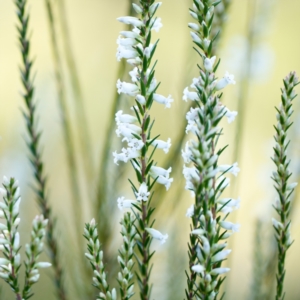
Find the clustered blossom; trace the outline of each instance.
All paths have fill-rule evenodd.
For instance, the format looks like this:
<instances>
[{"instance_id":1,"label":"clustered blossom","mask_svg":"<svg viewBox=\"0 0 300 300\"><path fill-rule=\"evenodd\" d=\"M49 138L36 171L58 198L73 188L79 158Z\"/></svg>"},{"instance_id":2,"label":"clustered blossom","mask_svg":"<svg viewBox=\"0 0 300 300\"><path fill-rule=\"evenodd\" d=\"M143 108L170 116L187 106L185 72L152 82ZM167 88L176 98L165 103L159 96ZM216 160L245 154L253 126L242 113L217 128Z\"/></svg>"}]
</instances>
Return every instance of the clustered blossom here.
<instances>
[{"instance_id":1,"label":"clustered blossom","mask_svg":"<svg viewBox=\"0 0 300 300\"><path fill-rule=\"evenodd\" d=\"M0 237L0 249L4 257L0 257L0 277L4 279L10 286L16 295L18 299L29 299L32 295L31 286L38 281L40 276L39 271L40 268L46 268L51 266L51 263L45 262L38 262L38 259L43 250L43 240L46 233L46 229L48 221L44 219L43 215L36 216L32 223L31 242L25 245L25 253L26 257L25 264L25 283L23 291L21 295L18 279L21 265L21 257L19 251L21 247L20 242L20 235L18 231L18 227L20 222L19 213L19 209L21 200L20 193L20 189L18 186L18 182L13 178L8 179L4 175L3 182L3 186L0 190L3 197L3 202L0 202L0 217L6 220L5 224L0 223L0 228L1 232Z\"/></svg>"},{"instance_id":2,"label":"clustered blossom","mask_svg":"<svg viewBox=\"0 0 300 300\"><path fill-rule=\"evenodd\" d=\"M240 199L222 198L222 193L230 183L229 173L236 177L240 170L237 162L230 165L218 165L219 156L226 147L220 150L216 149L218 137L222 131L220 123L224 116L230 124L237 115L237 111L231 111L219 101L222 95L219 91L231 84L235 84L234 76L227 72L220 80L215 75L220 61L211 54L215 37L211 36L215 5L219 5L211 1L193 0L194 4L189 14L200 23L188 23L192 30L191 35L193 41L199 49L199 53L203 62L199 76L193 79L192 84L183 90L183 101L191 101L191 106L186 115L187 124L185 133L190 137L182 152L184 163L183 172L186 182L185 189L190 191L196 202L187 209L186 216L191 218L193 224L190 237L189 254L190 275L188 277L188 286L187 295L188 299L194 299L196 293L200 299L215 299L221 282L218 276L227 273L230 269L221 267L222 261L226 259L231 250L226 249L227 244L225 240L233 233L239 231L240 225L232 223L226 220L229 214L240 206Z\"/></svg>"},{"instance_id":3,"label":"clustered blossom","mask_svg":"<svg viewBox=\"0 0 300 300\"><path fill-rule=\"evenodd\" d=\"M131 82L126 82L120 79L116 83L118 93L132 98L131 113L118 111L115 116L117 126L116 135L122 139L123 145L122 150L113 152L114 163L125 162L130 162L135 170L138 182L137 186L131 181L135 199L121 197L117 199L119 210L132 209L139 222L139 226L136 225L139 253L143 256L141 260L137 260L141 273L138 278L141 295L149 296L149 279L147 273L149 272L150 250L151 237L164 243L169 236L161 234L158 230L151 228L153 223L150 219L153 210L150 206L150 200L153 194L151 190L155 183L163 185L168 191L174 178L170 178L171 168L165 169L157 165L152 158L155 151L161 150L168 154L171 144L171 139L161 140L159 136L151 137L151 132L154 122L150 116L150 110L153 104L161 105L169 109L174 100L170 95L164 96L156 92L160 84L155 77L155 68L156 62L152 65L152 61L158 42L151 44L151 36L154 31L158 32L162 26L161 19L153 16L162 3L153 1L140 1L132 6L139 16L135 17L127 16L118 18L119 22L133 26L130 31L121 31L117 41L118 46L116 56L118 61L124 59L133 67L129 72Z\"/></svg>"},{"instance_id":4,"label":"clustered blossom","mask_svg":"<svg viewBox=\"0 0 300 300\"><path fill-rule=\"evenodd\" d=\"M117 295L115 287L110 292L109 286L106 280L107 276L105 270L103 260L103 252L101 249L100 241L98 236L97 225L93 218L90 223L85 223L84 236L87 241L87 252L84 254L91 264L93 269L93 284L96 288L100 290L97 300L117 300Z\"/></svg>"}]
</instances>

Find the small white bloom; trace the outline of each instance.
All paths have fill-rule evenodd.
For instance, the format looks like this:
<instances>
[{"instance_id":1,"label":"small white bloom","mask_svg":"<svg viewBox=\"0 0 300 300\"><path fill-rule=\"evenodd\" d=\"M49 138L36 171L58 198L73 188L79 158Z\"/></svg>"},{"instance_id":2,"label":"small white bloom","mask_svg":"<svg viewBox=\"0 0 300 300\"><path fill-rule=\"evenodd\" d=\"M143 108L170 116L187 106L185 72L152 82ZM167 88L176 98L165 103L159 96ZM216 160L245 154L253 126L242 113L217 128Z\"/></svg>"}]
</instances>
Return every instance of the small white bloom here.
<instances>
[{"instance_id":1,"label":"small white bloom","mask_svg":"<svg viewBox=\"0 0 300 300\"><path fill-rule=\"evenodd\" d=\"M169 178L170 172L172 171L172 167L168 168L167 170L161 167L153 166L152 166L150 170L150 176L154 179L158 176L162 176L168 178Z\"/></svg>"},{"instance_id":2,"label":"small white bloom","mask_svg":"<svg viewBox=\"0 0 300 300\"><path fill-rule=\"evenodd\" d=\"M197 182L199 181L199 177L197 169L194 167L186 167L184 164L183 170L183 174L186 180L189 181L194 182L192 181L197 181Z\"/></svg>"},{"instance_id":3,"label":"small white bloom","mask_svg":"<svg viewBox=\"0 0 300 300\"><path fill-rule=\"evenodd\" d=\"M192 32L190 32L191 38L192 36L193 41L199 44L202 44L202 42L200 38L196 33Z\"/></svg>"},{"instance_id":4,"label":"small white bloom","mask_svg":"<svg viewBox=\"0 0 300 300\"><path fill-rule=\"evenodd\" d=\"M127 114L123 114L123 111L122 110L118 111L115 115L115 119L118 126L121 123L132 123L137 122L137 118L131 115Z\"/></svg>"},{"instance_id":5,"label":"small white bloom","mask_svg":"<svg viewBox=\"0 0 300 300\"><path fill-rule=\"evenodd\" d=\"M153 14L162 4L162 2L156 2L158 3L154 3L150 6L149 11L150 15L154 15Z\"/></svg>"},{"instance_id":6,"label":"small white bloom","mask_svg":"<svg viewBox=\"0 0 300 300\"><path fill-rule=\"evenodd\" d=\"M133 134L139 135L141 132L142 131L140 127L133 124L127 123L119 123L117 128L116 133L118 137L122 136L127 138L130 139L134 138L134 136Z\"/></svg>"},{"instance_id":7,"label":"small white bloom","mask_svg":"<svg viewBox=\"0 0 300 300\"><path fill-rule=\"evenodd\" d=\"M191 107L189 111L187 112L186 117L187 121L190 122L196 122L194 121L198 120L199 117L198 116L200 112L200 109L199 108L195 108Z\"/></svg>"},{"instance_id":8,"label":"small white bloom","mask_svg":"<svg viewBox=\"0 0 300 300\"><path fill-rule=\"evenodd\" d=\"M230 268L216 268L214 269L209 273L214 276L219 275L225 274L226 273L230 271Z\"/></svg>"},{"instance_id":9,"label":"small white bloom","mask_svg":"<svg viewBox=\"0 0 300 300\"><path fill-rule=\"evenodd\" d=\"M134 9L137 14L141 14L143 11L143 9L138 5L134 3L132 3L132 5Z\"/></svg>"},{"instance_id":10,"label":"small white bloom","mask_svg":"<svg viewBox=\"0 0 300 300\"><path fill-rule=\"evenodd\" d=\"M215 255L213 256L211 261L214 263L225 259L231 252L231 250L229 249L225 250L219 252Z\"/></svg>"},{"instance_id":11,"label":"small white bloom","mask_svg":"<svg viewBox=\"0 0 300 300\"><path fill-rule=\"evenodd\" d=\"M161 232L155 229L151 228L145 228L146 231L155 239L160 240L160 243L163 244L165 243L167 238L168 238L168 234L163 235Z\"/></svg>"},{"instance_id":12,"label":"small white bloom","mask_svg":"<svg viewBox=\"0 0 300 300\"><path fill-rule=\"evenodd\" d=\"M160 175L160 177L159 175L156 182L165 186L166 190L168 191L170 187L172 182L173 182L173 178L168 178Z\"/></svg>"},{"instance_id":13,"label":"small white bloom","mask_svg":"<svg viewBox=\"0 0 300 300\"><path fill-rule=\"evenodd\" d=\"M16 250L19 248L20 244L20 236L18 231L15 235L13 247L15 251Z\"/></svg>"},{"instance_id":14,"label":"small white bloom","mask_svg":"<svg viewBox=\"0 0 300 300\"><path fill-rule=\"evenodd\" d=\"M146 103L145 97L139 94L136 96L136 100L142 105L145 105Z\"/></svg>"},{"instance_id":15,"label":"small white bloom","mask_svg":"<svg viewBox=\"0 0 300 300\"><path fill-rule=\"evenodd\" d=\"M194 265L190 268L196 273L202 273L205 269L202 265L198 264L196 265Z\"/></svg>"},{"instance_id":16,"label":"small white bloom","mask_svg":"<svg viewBox=\"0 0 300 300\"><path fill-rule=\"evenodd\" d=\"M236 162L232 165L220 165L218 168L219 172L224 172L228 173L227 172L232 174L236 177L240 170L240 169L237 162Z\"/></svg>"},{"instance_id":17,"label":"small white bloom","mask_svg":"<svg viewBox=\"0 0 300 300\"><path fill-rule=\"evenodd\" d=\"M154 31L159 32L160 28L164 25L161 23L161 18L157 18L153 21L152 21L150 25L151 29L152 30L156 30Z\"/></svg>"},{"instance_id":18,"label":"small white bloom","mask_svg":"<svg viewBox=\"0 0 300 300\"><path fill-rule=\"evenodd\" d=\"M188 27L196 31L199 31L200 30L200 26L198 24L194 23L188 23Z\"/></svg>"},{"instance_id":19,"label":"small white bloom","mask_svg":"<svg viewBox=\"0 0 300 300\"><path fill-rule=\"evenodd\" d=\"M140 37L139 34L139 33L132 31L121 31L120 33L124 38L128 38L135 39Z\"/></svg>"},{"instance_id":20,"label":"small white bloom","mask_svg":"<svg viewBox=\"0 0 300 300\"><path fill-rule=\"evenodd\" d=\"M137 94L138 96L139 89L137 85L125 82L121 82L118 78L117 85L119 95L121 93L127 94L127 95L135 97Z\"/></svg>"},{"instance_id":21,"label":"small white bloom","mask_svg":"<svg viewBox=\"0 0 300 300\"><path fill-rule=\"evenodd\" d=\"M113 152L114 162L117 166L118 165L118 161L128 162L127 150L124 148L123 148L121 153Z\"/></svg>"},{"instance_id":22,"label":"small white bloom","mask_svg":"<svg viewBox=\"0 0 300 300\"><path fill-rule=\"evenodd\" d=\"M36 275L35 275L29 278L29 282L34 283L36 283L39 279L40 275L38 274Z\"/></svg>"},{"instance_id":23,"label":"small white bloom","mask_svg":"<svg viewBox=\"0 0 300 300\"><path fill-rule=\"evenodd\" d=\"M186 216L187 217L189 217L190 218L194 216L194 205L192 205L187 209Z\"/></svg>"},{"instance_id":24,"label":"small white bloom","mask_svg":"<svg viewBox=\"0 0 300 300\"><path fill-rule=\"evenodd\" d=\"M292 190L299 184L297 182L293 182L295 183L288 184L286 188L288 191Z\"/></svg>"},{"instance_id":25,"label":"small white bloom","mask_svg":"<svg viewBox=\"0 0 300 300\"><path fill-rule=\"evenodd\" d=\"M187 89L189 88L187 86L184 90L183 95L184 93L183 98L183 100L186 101L189 99L192 101L199 101L199 98L197 93L195 92L191 92Z\"/></svg>"},{"instance_id":26,"label":"small white bloom","mask_svg":"<svg viewBox=\"0 0 300 300\"><path fill-rule=\"evenodd\" d=\"M204 68L207 70L205 71L212 72L213 70L213 68L216 60L216 56L212 56L214 57L208 58L206 57L204 60Z\"/></svg>"},{"instance_id":27,"label":"small white bloom","mask_svg":"<svg viewBox=\"0 0 300 300\"><path fill-rule=\"evenodd\" d=\"M7 265L10 263L9 260L8 260L5 258L0 258L0 266Z\"/></svg>"},{"instance_id":28,"label":"small white bloom","mask_svg":"<svg viewBox=\"0 0 300 300\"><path fill-rule=\"evenodd\" d=\"M175 100L173 100L170 94L168 97L164 97L164 96L158 94L154 94L153 96L153 100L161 104L164 104L166 109L171 107L171 103Z\"/></svg>"},{"instance_id":29,"label":"small white bloom","mask_svg":"<svg viewBox=\"0 0 300 300\"><path fill-rule=\"evenodd\" d=\"M118 61L121 61L122 58L129 59L134 59L138 57L138 53L135 49L122 46L123 45L119 45L119 48L118 46L116 56Z\"/></svg>"},{"instance_id":30,"label":"small white bloom","mask_svg":"<svg viewBox=\"0 0 300 300\"><path fill-rule=\"evenodd\" d=\"M184 162L184 163L189 164L191 162L192 156L193 158L192 152L189 147L189 142L187 142L185 146L185 150L182 150L182 155Z\"/></svg>"},{"instance_id":31,"label":"small white bloom","mask_svg":"<svg viewBox=\"0 0 300 300\"><path fill-rule=\"evenodd\" d=\"M220 224L221 227L227 230L232 230L234 232L238 232L240 228L240 224L236 224L229 222L225 221L221 221Z\"/></svg>"},{"instance_id":32,"label":"small white bloom","mask_svg":"<svg viewBox=\"0 0 300 300\"><path fill-rule=\"evenodd\" d=\"M141 151L135 148L127 148L127 153L128 159L132 159L141 157Z\"/></svg>"},{"instance_id":33,"label":"small white bloom","mask_svg":"<svg viewBox=\"0 0 300 300\"><path fill-rule=\"evenodd\" d=\"M136 201L127 199L124 198L126 197L120 197L117 199L118 207L121 211L125 208L131 208L133 203L136 203Z\"/></svg>"},{"instance_id":34,"label":"small white bloom","mask_svg":"<svg viewBox=\"0 0 300 300\"><path fill-rule=\"evenodd\" d=\"M52 266L52 264L48 262L39 262L34 266L37 268L47 268Z\"/></svg>"},{"instance_id":35,"label":"small white bloom","mask_svg":"<svg viewBox=\"0 0 300 300\"><path fill-rule=\"evenodd\" d=\"M127 46L129 49L133 49L132 46L137 45L135 44L139 44L138 43L135 38L122 38L120 35L117 40L117 44L126 48Z\"/></svg>"},{"instance_id":36,"label":"small white bloom","mask_svg":"<svg viewBox=\"0 0 300 300\"><path fill-rule=\"evenodd\" d=\"M128 142L128 146L137 150L141 150L143 148L144 144L142 140L134 138L131 139L125 138L122 140L127 140Z\"/></svg>"},{"instance_id":37,"label":"small white bloom","mask_svg":"<svg viewBox=\"0 0 300 300\"><path fill-rule=\"evenodd\" d=\"M169 137L168 140L166 142L161 140L157 140L157 139L152 142L151 145L158 148L158 149L162 149L165 153L168 153L171 146L171 140Z\"/></svg>"},{"instance_id":38,"label":"small white bloom","mask_svg":"<svg viewBox=\"0 0 300 300\"><path fill-rule=\"evenodd\" d=\"M234 84L236 83L234 79L234 75L232 75L227 72L226 72L223 78L219 80L217 84L216 85L216 89L219 90L223 89L225 87L229 84Z\"/></svg>"},{"instance_id":39,"label":"small white bloom","mask_svg":"<svg viewBox=\"0 0 300 300\"><path fill-rule=\"evenodd\" d=\"M153 44L150 44L148 48L147 46L144 51L144 55L149 59L151 55L153 47Z\"/></svg>"},{"instance_id":40,"label":"small white bloom","mask_svg":"<svg viewBox=\"0 0 300 300\"><path fill-rule=\"evenodd\" d=\"M226 112L225 116L227 117L227 120L229 124L233 122L234 121L236 116L237 116L238 112L236 111L230 111L227 107L225 108Z\"/></svg>"},{"instance_id":41,"label":"small white bloom","mask_svg":"<svg viewBox=\"0 0 300 300\"><path fill-rule=\"evenodd\" d=\"M191 231L191 234L197 235L201 236L205 234L207 232L205 230L198 228L199 229L195 229Z\"/></svg>"},{"instance_id":42,"label":"small white bloom","mask_svg":"<svg viewBox=\"0 0 300 300\"><path fill-rule=\"evenodd\" d=\"M148 187L146 183L144 182L143 182L140 187L138 192L135 193L138 201L147 201L150 194L150 192L148 192Z\"/></svg>"},{"instance_id":43,"label":"small white bloom","mask_svg":"<svg viewBox=\"0 0 300 300\"><path fill-rule=\"evenodd\" d=\"M129 24L127 25L132 25L136 27L140 27L144 25L143 21L139 20L138 18L129 16L124 16L126 17L121 17L117 18L118 21L122 23Z\"/></svg>"},{"instance_id":44,"label":"small white bloom","mask_svg":"<svg viewBox=\"0 0 300 300\"><path fill-rule=\"evenodd\" d=\"M139 75L138 68L136 67L131 71L130 70L129 74L131 77L132 82L137 82L138 80Z\"/></svg>"}]
</instances>

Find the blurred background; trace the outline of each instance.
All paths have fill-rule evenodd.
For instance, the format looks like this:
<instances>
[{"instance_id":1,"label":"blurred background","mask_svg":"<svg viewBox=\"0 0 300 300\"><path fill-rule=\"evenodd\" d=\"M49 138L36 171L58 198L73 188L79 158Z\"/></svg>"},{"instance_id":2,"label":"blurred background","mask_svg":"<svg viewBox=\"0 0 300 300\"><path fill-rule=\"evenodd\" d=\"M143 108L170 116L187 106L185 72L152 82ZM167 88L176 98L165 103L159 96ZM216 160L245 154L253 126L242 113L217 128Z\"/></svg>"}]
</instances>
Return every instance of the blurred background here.
<instances>
[{"instance_id":1,"label":"blurred background","mask_svg":"<svg viewBox=\"0 0 300 300\"><path fill-rule=\"evenodd\" d=\"M116 256L120 244L119 227L120 212L117 208L116 199L120 196L133 197L127 179L134 175L128 166L115 167L111 152L122 149L114 134L115 124L110 122L116 108L126 110L130 99L116 97L115 85L118 78L127 78L128 69L116 60L116 40L124 25L116 21L116 17L128 15L130 0L29 0L31 40L31 56L34 60L35 82L35 100L38 104L39 126L43 133L41 141L48 183L50 201L57 220L57 236L60 243L65 272L65 281L70 299L92 299L91 277L84 258L85 242L81 234L85 223L96 217L98 224L109 271L115 275L117 263ZM232 0L228 8L226 21L221 31L220 42L215 54L222 59L217 75L221 77L227 71L235 75L236 84L226 88L223 101L232 110L238 110L239 114L235 122L229 125L224 121L224 134L221 144L230 144L222 158L222 163L229 164L238 161L241 171L237 178L232 179L226 195L234 198L241 197L241 208L231 216L231 220L241 224L241 230L230 239L230 246L233 250L227 263L231 270L224 284L227 299L271 299L274 288L274 250L271 218L274 214L272 207L276 197L270 176L275 168L271 160L275 119L275 105L279 105L282 79L290 71L300 69L300 40L296 31L300 26L300 2L295 0ZM25 142L27 136L21 111L24 107L21 95L22 89L19 76L20 54L17 40L15 7L13 1L0 1L0 176L13 176L19 180L22 194L20 232L23 245L28 241L32 218L39 213L31 187L34 183ZM193 1L165 0L157 13L164 25L158 34L153 34L153 39L160 39L156 54L157 60L156 77L161 83L159 93L165 95L171 94L175 100L170 110L155 104L152 113L155 117L154 135L160 133L162 139L172 138L173 147L180 146L179 140L185 121L186 103L182 101L182 91L197 75L196 63L200 61L193 48L187 23L192 21L187 10ZM170 236L166 244L153 243L153 249L157 251L154 259L152 299L162 300L183 299L186 280L184 272L187 266L187 244L190 220L185 217L186 210L193 202L189 192L184 191L184 180L181 174L183 161L180 156L170 160L166 154L155 157L160 165L172 165L174 182L168 193L158 187L156 198L156 228ZM300 242L299 194L296 190L292 215L292 237L296 240L287 255L286 266L287 271L285 284L287 300L299 299ZM55 32L68 112L74 142L73 153L77 164L70 167L64 141L60 104L56 86L51 31ZM300 107L296 98L294 109L294 125L290 133L292 141L289 149L292 160L293 182L300 179ZM42 271L40 282L34 287L35 299L55 299L51 270ZM3 282L0 299L13 299L13 294ZM53 22L49 22L49 8L46 3L51 3ZM112 277L111 286L117 286L116 280ZM73 171L76 179L69 180Z\"/></svg>"}]
</instances>

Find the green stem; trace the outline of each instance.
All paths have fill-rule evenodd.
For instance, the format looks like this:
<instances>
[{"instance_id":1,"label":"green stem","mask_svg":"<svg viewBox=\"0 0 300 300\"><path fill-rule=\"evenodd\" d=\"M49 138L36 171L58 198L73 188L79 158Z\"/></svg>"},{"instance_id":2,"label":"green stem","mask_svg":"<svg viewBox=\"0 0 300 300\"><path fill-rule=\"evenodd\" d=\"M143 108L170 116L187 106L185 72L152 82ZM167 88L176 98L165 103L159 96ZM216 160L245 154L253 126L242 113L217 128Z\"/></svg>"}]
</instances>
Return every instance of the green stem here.
<instances>
[{"instance_id":1,"label":"green stem","mask_svg":"<svg viewBox=\"0 0 300 300\"><path fill-rule=\"evenodd\" d=\"M59 260L58 242L54 236L54 220L46 193L46 177L45 177L39 141L41 136L41 132L37 130L36 123L36 106L33 101L34 87L31 77L31 73L33 61L29 57L30 41L27 36L28 35L28 31L29 14L25 11L27 3L27 0L14 0L17 8L17 14L20 24L18 28L21 52L22 56L21 77L25 92L23 93L26 109L23 113L29 137L27 144L31 154L30 161L33 167L37 187L35 189L39 206L42 213L47 220L48 218L48 228L46 236L50 259L55 273L54 279L56 287L56 291L59 299L66 300L67 298L65 290L63 286L63 272Z\"/></svg>"}]
</instances>

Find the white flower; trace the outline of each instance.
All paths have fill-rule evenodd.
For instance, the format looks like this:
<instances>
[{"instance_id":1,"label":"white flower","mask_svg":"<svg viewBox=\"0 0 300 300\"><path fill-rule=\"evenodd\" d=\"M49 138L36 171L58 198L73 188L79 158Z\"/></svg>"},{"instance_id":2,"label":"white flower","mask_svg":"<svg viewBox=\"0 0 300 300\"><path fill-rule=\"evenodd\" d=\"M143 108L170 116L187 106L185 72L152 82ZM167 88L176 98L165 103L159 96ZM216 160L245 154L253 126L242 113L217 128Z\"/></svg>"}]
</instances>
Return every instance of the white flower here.
<instances>
[{"instance_id":1,"label":"white flower","mask_svg":"<svg viewBox=\"0 0 300 300\"><path fill-rule=\"evenodd\" d=\"M194 205L192 205L187 209L186 216L187 217L189 217L190 218L194 216Z\"/></svg>"},{"instance_id":2,"label":"white flower","mask_svg":"<svg viewBox=\"0 0 300 300\"><path fill-rule=\"evenodd\" d=\"M168 153L171 146L171 140L169 137L168 139L165 143L165 141L155 139L151 144L153 146L159 149L161 149L166 153Z\"/></svg>"},{"instance_id":3,"label":"white flower","mask_svg":"<svg viewBox=\"0 0 300 300\"><path fill-rule=\"evenodd\" d=\"M137 57L138 57L138 53L135 49L131 48L128 48L121 45L118 46L116 56L118 61L121 61L122 58L129 59L133 59Z\"/></svg>"},{"instance_id":4,"label":"white flower","mask_svg":"<svg viewBox=\"0 0 300 300\"><path fill-rule=\"evenodd\" d=\"M185 146L185 150L182 150L182 155L184 162L184 163L188 164L190 163L193 156L189 146L189 142L187 142Z\"/></svg>"},{"instance_id":5,"label":"white flower","mask_svg":"<svg viewBox=\"0 0 300 300\"><path fill-rule=\"evenodd\" d=\"M198 115L200 111L200 109L199 108L195 108L191 107L189 111L187 112L186 117L187 121L190 122L194 122L198 119Z\"/></svg>"},{"instance_id":6,"label":"white flower","mask_svg":"<svg viewBox=\"0 0 300 300\"><path fill-rule=\"evenodd\" d=\"M199 177L197 169L194 167L186 167L184 164L183 170L183 174L186 180L189 181L194 182L192 181L197 181L197 182L199 181Z\"/></svg>"},{"instance_id":7,"label":"white flower","mask_svg":"<svg viewBox=\"0 0 300 300\"><path fill-rule=\"evenodd\" d=\"M202 273L205 269L202 265L198 264L196 265L194 265L190 268L196 273Z\"/></svg>"},{"instance_id":8,"label":"white flower","mask_svg":"<svg viewBox=\"0 0 300 300\"><path fill-rule=\"evenodd\" d=\"M199 44L202 44L202 42L200 38L196 33L192 32L190 32L191 38L192 36L193 41Z\"/></svg>"},{"instance_id":9,"label":"white flower","mask_svg":"<svg viewBox=\"0 0 300 300\"><path fill-rule=\"evenodd\" d=\"M134 138L133 139L124 138L124 140L126 139L128 142L128 146L137 150L141 150L143 148L144 144L142 140Z\"/></svg>"},{"instance_id":10,"label":"white flower","mask_svg":"<svg viewBox=\"0 0 300 300\"><path fill-rule=\"evenodd\" d=\"M128 162L127 150L124 148L123 148L121 153L113 152L114 162L117 166L118 165L118 161Z\"/></svg>"},{"instance_id":11,"label":"white flower","mask_svg":"<svg viewBox=\"0 0 300 300\"><path fill-rule=\"evenodd\" d=\"M141 14L143 11L143 9L138 5L134 3L132 3L132 5L137 14Z\"/></svg>"},{"instance_id":12,"label":"white flower","mask_svg":"<svg viewBox=\"0 0 300 300\"><path fill-rule=\"evenodd\" d=\"M153 96L153 100L161 104L164 104L166 109L171 107L171 103L175 100L173 100L170 94L168 97L164 97L164 96L158 94L154 94Z\"/></svg>"},{"instance_id":13,"label":"white flower","mask_svg":"<svg viewBox=\"0 0 300 300\"><path fill-rule=\"evenodd\" d=\"M206 57L204 60L204 68L207 70L205 71L211 72L213 71L214 63L215 65L216 56L212 56L214 57L208 58Z\"/></svg>"},{"instance_id":14,"label":"white flower","mask_svg":"<svg viewBox=\"0 0 300 300\"><path fill-rule=\"evenodd\" d=\"M156 182L165 186L166 190L168 191L172 182L173 182L173 178L170 178L159 175L156 181Z\"/></svg>"},{"instance_id":15,"label":"white flower","mask_svg":"<svg viewBox=\"0 0 300 300\"><path fill-rule=\"evenodd\" d=\"M158 3L154 3L150 6L149 11L150 15L152 16L155 11L162 5L162 2L156 2Z\"/></svg>"},{"instance_id":16,"label":"white flower","mask_svg":"<svg viewBox=\"0 0 300 300\"><path fill-rule=\"evenodd\" d=\"M149 59L151 55L153 47L153 44L150 44L149 46L145 48L144 53L145 56Z\"/></svg>"},{"instance_id":17,"label":"white flower","mask_svg":"<svg viewBox=\"0 0 300 300\"><path fill-rule=\"evenodd\" d=\"M136 201L127 199L124 198L126 197L120 197L117 199L118 207L121 211L125 208L131 208L133 203L137 202Z\"/></svg>"},{"instance_id":18,"label":"white flower","mask_svg":"<svg viewBox=\"0 0 300 300\"><path fill-rule=\"evenodd\" d=\"M138 93L139 91L139 89L137 85L125 82L121 82L118 78L117 85L119 95L121 93L127 94L127 95L135 97Z\"/></svg>"},{"instance_id":19,"label":"white flower","mask_svg":"<svg viewBox=\"0 0 300 300\"><path fill-rule=\"evenodd\" d=\"M226 112L225 116L227 117L227 120L229 124L233 122L234 121L236 116L237 116L238 112L236 111L230 111L227 107L225 108Z\"/></svg>"},{"instance_id":20,"label":"white flower","mask_svg":"<svg viewBox=\"0 0 300 300\"><path fill-rule=\"evenodd\" d=\"M117 128L116 133L119 138L120 134L122 136L130 139L134 138L133 134L139 135L140 134L142 130L140 127L133 124L127 123L119 123Z\"/></svg>"},{"instance_id":21,"label":"white flower","mask_svg":"<svg viewBox=\"0 0 300 300\"><path fill-rule=\"evenodd\" d=\"M145 105L146 103L145 97L139 94L136 96L136 100L142 105Z\"/></svg>"},{"instance_id":22,"label":"white flower","mask_svg":"<svg viewBox=\"0 0 300 300\"><path fill-rule=\"evenodd\" d=\"M225 250L224 250L217 253L217 254L212 257L211 261L214 263L225 259L231 252L231 250L229 249Z\"/></svg>"},{"instance_id":23,"label":"white flower","mask_svg":"<svg viewBox=\"0 0 300 300\"><path fill-rule=\"evenodd\" d=\"M161 23L161 18L157 18L153 21L152 21L150 25L151 29L152 30L156 30L154 31L159 32L160 28L164 25Z\"/></svg>"},{"instance_id":24,"label":"white flower","mask_svg":"<svg viewBox=\"0 0 300 300\"><path fill-rule=\"evenodd\" d=\"M117 18L118 21L122 23L129 24L127 25L132 25L136 27L140 27L144 25L144 23L140 20L137 18L129 16L124 16L126 17L121 17Z\"/></svg>"},{"instance_id":25,"label":"white flower","mask_svg":"<svg viewBox=\"0 0 300 300\"><path fill-rule=\"evenodd\" d=\"M218 206L220 209L222 206L221 212L226 213L224 214L230 213L234 210L238 209L240 206L240 198L234 199L228 198L224 198L217 201L219 205Z\"/></svg>"},{"instance_id":26,"label":"white flower","mask_svg":"<svg viewBox=\"0 0 300 300\"><path fill-rule=\"evenodd\" d=\"M146 231L155 239L161 240L160 241L160 243L163 244L165 243L167 238L168 238L168 234L163 235L162 233L155 229L151 228L145 228Z\"/></svg>"},{"instance_id":27,"label":"white flower","mask_svg":"<svg viewBox=\"0 0 300 300\"><path fill-rule=\"evenodd\" d=\"M187 89L189 88L187 86L184 90L183 100L186 101L189 99L193 101L199 101L199 98L197 93L195 92L191 92Z\"/></svg>"},{"instance_id":28,"label":"white flower","mask_svg":"<svg viewBox=\"0 0 300 300\"><path fill-rule=\"evenodd\" d=\"M130 70L129 74L131 77L132 82L137 82L138 80L139 75L138 68L136 67L131 71Z\"/></svg>"},{"instance_id":29,"label":"white flower","mask_svg":"<svg viewBox=\"0 0 300 300\"><path fill-rule=\"evenodd\" d=\"M138 192L135 192L136 196L138 201L147 201L150 194L150 192L148 192L148 187L146 183L144 182L143 182L140 187Z\"/></svg>"},{"instance_id":30,"label":"white flower","mask_svg":"<svg viewBox=\"0 0 300 300\"><path fill-rule=\"evenodd\" d=\"M234 175L235 177L239 173L240 169L237 162L236 162L232 165L220 165L218 168L219 172L226 172L226 173L228 172Z\"/></svg>"},{"instance_id":31,"label":"white flower","mask_svg":"<svg viewBox=\"0 0 300 300\"><path fill-rule=\"evenodd\" d=\"M288 184L286 188L287 191L293 190L298 184L297 182L293 182L295 183Z\"/></svg>"},{"instance_id":32,"label":"white flower","mask_svg":"<svg viewBox=\"0 0 300 300\"><path fill-rule=\"evenodd\" d=\"M132 123L137 122L137 118L131 115L127 114L123 114L123 111L122 110L118 111L115 115L115 119L118 126L121 123Z\"/></svg>"},{"instance_id":33,"label":"white flower","mask_svg":"<svg viewBox=\"0 0 300 300\"><path fill-rule=\"evenodd\" d=\"M52 266L52 264L48 262L39 262L34 266L37 268L47 268Z\"/></svg>"},{"instance_id":34,"label":"white flower","mask_svg":"<svg viewBox=\"0 0 300 300\"><path fill-rule=\"evenodd\" d=\"M134 49L131 47L135 45L138 44L137 40L134 38L122 38L120 35L117 40L117 44L126 48L128 47L130 49Z\"/></svg>"},{"instance_id":35,"label":"white flower","mask_svg":"<svg viewBox=\"0 0 300 300\"><path fill-rule=\"evenodd\" d=\"M234 79L234 75L232 75L227 72L226 72L223 78L219 80L216 86L216 89L219 90L223 89L225 87L229 84L234 84L236 83Z\"/></svg>"},{"instance_id":36,"label":"white flower","mask_svg":"<svg viewBox=\"0 0 300 300\"><path fill-rule=\"evenodd\" d=\"M194 23L188 23L188 27L196 31L199 31L200 30L200 26L198 24Z\"/></svg>"},{"instance_id":37,"label":"white flower","mask_svg":"<svg viewBox=\"0 0 300 300\"><path fill-rule=\"evenodd\" d=\"M219 223L221 227L227 230L232 230L234 232L238 232L240 228L240 224L235 224L230 222L224 221L222 221Z\"/></svg>"},{"instance_id":38,"label":"white flower","mask_svg":"<svg viewBox=\"0 0 300 300\"><path fill-rule=\"evenodd\" d=\"M128 38L135 39L140 37L139 34L139 33L132 31L121 31L120 33L123 37Z\"/></svg>"},{"instance_id":39,"label":"white flower","mask_svg":"<svg viewBox=\"0 0 300 300\"><path fill-rule=\"evenodd\" d=\"M226 273L230 271L230 268L216 268L212 270L211 270L210 274L214 276L219 275Z\"/></svg>"},{"instance_id":40,"label":"white flower","mask_svg":"<svg viewBox=\"0 0 300 300\"><path fill-rule=\"evenodd\" d=\"M201 236L205 234L207 232L205 230L198 228L199 229L195 229L191 231L191 234L197 235Z\"/></svg>"},{"instance_id":41,"label":"white flower","mask_svg":"<svg viewBox=\"0 0 300 300\"><path fill-rule=\"evenodd\" d=\"M172 171L172 167L168 168L167 170L163 168L155 166L152 166L150 170L150 173L149 173L151 177L155 179L158 176L162 176L168 178L169 178L170 172Z\"/></svg>"},{"instance_id":42,"label":"white flower","mask_svg":"<svg viewBox=\"0 0 300 300\"><path fill-rule=\"evenodd\" d=\"M20 236L18 231L15 235L14 239L14 243L13 246L14 250L17 250L19 248L20 244Z\"/></svg>"},{"instance_id":43,"label":"white flower","mask_svg":"<svg viewBox=\"0 0 300 300\"><path fill-rule=\"evenodd\" d=\"M127 148L127 153L128 159L132 159L141 157L141 151L135 148Z\"/></svg>"}]
</instances>

